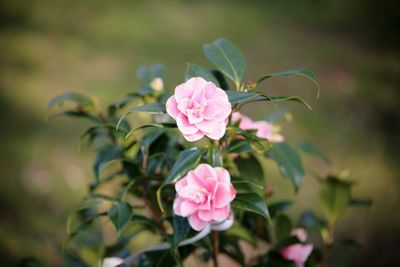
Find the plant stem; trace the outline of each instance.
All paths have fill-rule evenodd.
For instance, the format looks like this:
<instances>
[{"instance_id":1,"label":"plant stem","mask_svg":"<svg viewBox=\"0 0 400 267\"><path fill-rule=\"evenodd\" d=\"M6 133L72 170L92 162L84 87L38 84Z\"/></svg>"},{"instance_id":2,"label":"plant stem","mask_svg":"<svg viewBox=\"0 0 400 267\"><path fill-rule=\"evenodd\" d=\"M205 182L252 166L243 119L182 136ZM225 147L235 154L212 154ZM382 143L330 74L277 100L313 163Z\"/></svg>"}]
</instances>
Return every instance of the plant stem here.
<instances>
[{"instance_id":1,"label":"plant stem","mask_svg":"<svg viewBox=\"0 0 400 267\"><path fill-rule=\"evenodd\" d=\"M216 231L212 231L213 250L213 259L214 267L219 267L218 262L219 247L219 243L218 232Z\"/></svg>"}]
</instances>

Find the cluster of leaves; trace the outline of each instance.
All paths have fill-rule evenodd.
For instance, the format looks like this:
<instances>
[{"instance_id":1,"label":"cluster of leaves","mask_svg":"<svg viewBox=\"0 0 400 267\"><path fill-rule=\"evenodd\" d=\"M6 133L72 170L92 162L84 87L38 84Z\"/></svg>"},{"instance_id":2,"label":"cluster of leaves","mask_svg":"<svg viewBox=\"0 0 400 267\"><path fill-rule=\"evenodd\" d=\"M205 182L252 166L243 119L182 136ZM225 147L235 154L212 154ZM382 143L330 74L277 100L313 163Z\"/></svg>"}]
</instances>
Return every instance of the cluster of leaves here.
<instances>
[{"instance_id":1,"label":"cluster of leaves","mask_svg":"<svg viewBox=\"0 0 400 267\"><path fill-rule=\"evenodd\" d=\"M289 234L294 226L285 211L292 205L292 201L270 202L271 192L265 185L265 174L260 162L260 158L275 161L283 177L290 179L296 193L306 175L298 149L310 154L319 156L329 164L329 159L314 146L304 141L296 148L286 142L272 143L257 136L255 132L242 130L236 123L229 123L225 136L218 142L187 143L177 131L175 122L166 114L165 103L169 95L167 88L155 88L154 82L157 78L165 81L165 70L161 64L148 67L141 67L137 73L141 88L107 107L106 111L101 111L94 99L77 93L66 93L51 100L48 106L53 109L61 107L62 111L51 116L64 116L84 118L94 124L82 134L81 142L85 142L97 152L93 167L94 178L89 187L88 194L80 208L73 213L68 221L68 239L64 245L70 266L88 266L100 259L112 256L124 257L130 254L129 245L141 232L148 232L171 244L171 250L143 253L137 266L182 266L182 261L197 249L204 251L200 260L209 261L213 248L210 236L190 245L177 247L181 241L196 234L189 226L186 219L173 214L172 206L175 195L173 184L200 163L208 163L214 166L222 166L229 170L237 195L232 204L235 216L235 223L230 229L219 234L219 251L228 255L242 266L293 266L292 262L282 259L278 251L282 248L301 241ZM245 60L238 48L225 39L218 39L204 46L204 55L216 68L208 69L196 64L189 63L184 78L202 77L226 91L234 110L238 111L245 104L256 102L270 102L292 101L299 102L311 109L308 103L298 96L271 96L262 91L257 91L261 84L272 77L304 76L317 84L317 96L319 92L316 76L310 70L302 69L268 74L254 82L244 83L246 67ZM330 175L321 181L321 201L326 218L321 219L309 212L302 217L298 225L319 230L327 244L333 243L332 230L338 218L348 206L356 204L351 195L351 183ZM262 243L268 243L272 249L248 262L242 250L242 240L255 247ZM101 230L104 221L111 221L115 228L116 242L111 246L103 246ZM279 111L268 116L268 120L280 120L286 113ZM113 195L101 193L111 184L116 185ZM132 113L137 113L133 122L129 120ZM310 259L315 261L320 260L317 256Z\"/></svg>"}]
</instances>

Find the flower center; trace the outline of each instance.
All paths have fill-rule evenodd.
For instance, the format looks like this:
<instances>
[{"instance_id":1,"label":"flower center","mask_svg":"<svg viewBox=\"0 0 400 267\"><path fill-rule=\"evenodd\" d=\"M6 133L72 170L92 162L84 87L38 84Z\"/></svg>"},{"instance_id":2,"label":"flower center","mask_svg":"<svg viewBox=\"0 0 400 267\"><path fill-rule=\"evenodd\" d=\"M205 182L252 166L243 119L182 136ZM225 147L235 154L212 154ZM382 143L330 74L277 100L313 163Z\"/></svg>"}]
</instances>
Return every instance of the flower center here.
<instances>
[{"instance_id":1,"label":"flower center","mask_svg":"<svg viewBox=\"0 0 400 267\"><path fill-rule=\"evenodd\" d=\"M198 204L203 203L206 199L207 194L208 192L206 188L202 187L198 187L191 197L191 199L194 203Z\"/></svg>"},{"instance_id":2,"label":"flower center","mask_svg":"<svg viewBox=\"0 0 400 267\"><path fill-rule=\"evenodd\" d=\"M188 110L188 113L192 114L194 116L198 117L202 117L202 115L205 109L204 105L200 104L201 103L194 102L194 103L191 109Z\"/></svg>"}]
</instances>

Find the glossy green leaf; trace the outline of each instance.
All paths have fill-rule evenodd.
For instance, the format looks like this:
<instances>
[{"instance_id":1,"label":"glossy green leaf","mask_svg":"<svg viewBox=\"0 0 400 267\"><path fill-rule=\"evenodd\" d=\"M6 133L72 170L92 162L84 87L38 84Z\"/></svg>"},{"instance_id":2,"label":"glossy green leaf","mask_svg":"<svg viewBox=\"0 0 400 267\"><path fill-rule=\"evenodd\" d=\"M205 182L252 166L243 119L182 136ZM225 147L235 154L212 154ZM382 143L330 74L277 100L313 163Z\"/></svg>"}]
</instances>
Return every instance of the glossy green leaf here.
<instances>
[{"instance_id":1,"label":"glossy green leaf","mask_svg":"<svg viewBox=\"0 0 400 267\"><path fill-rule=\"evenodd\" d=\"M248 102L253 100L260 99L259 93L255 92L240 92L231 90L227 90L229 91L226 91L230 103L233 104Z\"/></svg>"},{"instance_id":2,"label":"glossy green leaf","mask_svg":"<svg viewBox=\"0 0 400 267\"><path fill-rule=\"evenodd\" d=\"M203 78L207 81L209 81L213 83L218 87L220 86L218 81L211 72L196 64L188 63L188 64L185 75L185 80L187 80L193 77L201 77Z\"/></svg>"},{"instance_id":3,"label":"glossy green leaf","mask_svg":"<svg viewBox=\"0 0 400 267\"><path fill-rule=\"evenodd\" d=\"M247 193L243 194L237 194L236 198L234 199L232 203L232 207L256 213L262 216L267 220L269 221L270 219L269 212L265 202L264 198L257 194L253 193Z\"/></svg>"},{"instance_id":4,"label":"glossy green leaf","mask_svg":"<svg viewBox=\"0 0 400 267\"><path fill-rule=\"evenodd\" d=\"M264 185L264 173L262 167L257 158L252 155L251 155L247 158L243 158L241 157L236 159L235 162L238 169L241 177L242 179L250 181L262 186Z\"/></svg>"},{"instance_id":5,"label":"glossy green leaf","mask_svg":"<svg viewBox=\"0 0 400 267\"><path fill-rule=\"evenodd\" d=\"M262 184L259 184L255 182L250 181L240 177L231 177L231 181L234 187L238 194L245 193L255 193L261 196L264 194L264 188Z\"/></svg>"},{"instance_id":6,"label":"glossy green leaf","mask_svg":"<svg viewBox=\"0 0 400 267\"><path fill-rule=\"evenodd\" d=\"M177 249L180 242L188 238L190 233L191 233L191 228L187 221L187 219L183 217L179 216L174 216L173 219L173 226L174 232L171 239L171 249L172 253L175 253L176 249Z\"/></svg>"},{"instance_id":7,"label":"glossy green leaf","mask_svg":"<svg viewBox=\"0 0 400 267\"><path fill-rule=\"evenodd\" d=\"M276 161L279 167L281 174L285 177L290 179L296 191L296 193L305 175L305 174L301 160L299 156L295 150L288 144L284 142L280 143L275 143L272 147L267 153L270 158Z\"/></svg>"},{"instance_id":8,"label":"glossy green leaf","mask_svg":"<svg viewBox=\"0 0 400 267\"><path fill-rule=\"evenodd\" d=\"M194 147L182 151L179 155L179 156L173 167L169 173L163 184L165 185L171 183L175 182L181 178L189 171L192 169L199 163L200 159L204 152L204 151L205 150Z\"/></svg>"},{"instance_id":9,"label":"glossy green leaf","mask_svg":"<svg viewBox=\"0 0 400 267\"><path fill-rule=\"evenodd\" d=\"M319 98L320 90L318 82L318 79L313 71L309 69L305 68L300 68L302 69L298 69L292 70L279 72L266 75L259 79L255 84L255 86L259 85L261 82L269 78L274 77L289 77L293 76L298 75L302 76L310 80L315 83L316 87L317 98L318 96Z\"/></svg>"},{"instance_id":10,"label":"glossy green leaf","mask_svg":"<svg viewBox=\"0 0 400 267\"><path fill-rule=\"evenodd\" d=\"M252 152L252 148L251 145L248 140L242 139L236 139L229 143L229 145L225 151L226 152L235 154L245 152Z\"/></svg>"},{"instance_id":11,"label":"glossy green leaf","mask_svg":"<svg viewBox=\"0 0 400 267\"><path fill-rule=\"evenodd\" d=\"M150 114L164 114L166 113L166 109L165 104L157 102L154 102L156 103L146 104L129 109L128 108L127 114L129 114L135 112L142 112Z\"/></svg>"},{"instance_id":12,"label":"glossy green leaf","mask_svg":"<svg viewBox=\"0 0 400 267\"><path fill-rule=\"evenodd\" d=\"M223 163L222 155L221 154L218 148L218 147L213 144L211 144L208 150L207 155L208 160L210 164L214 167L222 167Z\"/></svg>"},{"instance_id":13,"label":"glossy green leaf","mask_svg":"<svg viewBox=\"0 0 400 267\"><path fill-rule=\"evenodd\" d=\"M299 143L299 147L306 153L311 155L316 156L322 159L325 163L330 164L331 162L329 158L330 157L327 157L325 153L324 153L317 147L311 143L307 141L304 140Z\"/></svg>"},{"instance_id":14,"label":"glossy green leaf","mask_svg":"<svg viewBox=\"0 0 400 267\"><path fill-rule=\"evenodd\" d=\"M218 81L220 88L224 90L225 91L230 90L229 86L223 74L223 73L218 70L214 69L212 69L211 72L217 81Z\"/></svg>"},{"instance_id":15,"label":"glossy green leaf","mask_svg":"<svg viewBox=\"0 0 400 267\"><path fill-rule=\"evenodd\" d=\"M330 176L322 181L320 185L320 201L322 209L331 225L335 222L340 215L341 216L351 203L351 188L352 184L348 181L344 181L332 176Z\"/></svg>"},{"instance_id":16,"label":"glossy green leaf","mask_svg":"<svg viewBox=\"0 0 400 267\"><path fill-rule=\"evenodd\" d=\"M125 201L121 201L121 202L115 204L110 208L108 212L108 216L116 228L117 233L118 237L122 231L131 219L133 215L132 208L129 204L129 203Z\"/></svg>"},{"instance_id":17,"label":"glossy green leaf","mask_svg":"<svg viewBox=\"0 0 400 267\"><path fill-rule=\"evenodd\" d=\"M245 60L238 48L226 39L220 38L211 43L203 45L203 49L204 53L207 59L211 62L225 75L235 83L237 87L239 87L243 78L246 69L246 65Z\"/></svg>"}]
</instances>

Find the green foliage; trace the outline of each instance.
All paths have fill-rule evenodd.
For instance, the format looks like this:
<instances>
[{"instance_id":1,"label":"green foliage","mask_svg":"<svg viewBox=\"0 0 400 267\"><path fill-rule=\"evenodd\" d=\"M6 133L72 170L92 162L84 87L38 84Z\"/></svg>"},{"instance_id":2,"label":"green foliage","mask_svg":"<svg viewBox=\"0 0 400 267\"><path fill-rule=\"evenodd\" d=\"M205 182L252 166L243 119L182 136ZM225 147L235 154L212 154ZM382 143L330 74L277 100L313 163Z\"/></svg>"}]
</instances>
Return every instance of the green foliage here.
<instances>
[{"instance_id":1,"label":"green foliage","mask_svg":"<svg viewBox=\"0 0 400 267\"><path fill-rule=\"evenodd\" d=\"M280 249L300 242L298 238L291 235L295 223L284 213L293 204L292 200L269 200L274 191L264 187L266 176L260 162L264 157L276 161L282 175L291 181L297 192L305 176L305 171L298 152L285 142L275 143L257 134L257 129L241 129L238 122L228 121L225 135L219 140L207 140L194 143L185 142L176 128L176 123L166 113L165 103L170 94L164 89L165 69L163 65L141 66L136 74L140 82L140 88L107 107L106 111L100 111L93 98L74 93L69 93L56 97L49 102L49 108L53 109L69 101L75 106L55 114L85 118L94 123L81 135L81 140L88 139L89 146L97 152L93 166L94 180L90 185L84 206L73 213L68 220L68 237L65 248L86 255L88 246L92 257L105 257L130 254L131 244L141 232L150 232L169 245L154 251L148 250L137 257L137 266L183 266L184 259L199 247L205 250L205 261L213 250L226 254L242 266L248 266L240 244L242 240L256 247L260 239L269 242L270 251L251 260L259 266L293 266L292 262L284 260L279 253ZM174 215L175 183L201 163L207 163L215 167L222 167L229 171L232 184L237 194L230 206L235 224L226 231L219 232L219 247L213 247L209 235L182 247L182 242L195 237L199 234L190 228L187 218ZM201 77L225 90L234 111L239 111L245 104L259 102L268 105L284 101L292 101L300 103L311 109L308 103L298 96L270 96L262 92L251 91L262 81L272 77L287 77L301 75L317 83L316 74L306 69L302 69L266 75L256 82L245 85L243 81L246 68L245 60L238 48L225 39L218 39L204 46L204 55L218 69L209 69L193 63L188 64L185 75L186 80L192 77ZM333 225L348 207L354 205L369 205L369 201L356 200L351 194L351 183L330 176L321 182L320 201L328 222L312 213L302 215L299 226L319 230L325 242ZM114 245L102 246L102 225L94 223L100 216L105 216L114 226L118 237ZM319 157L329 164L329 158L309 142L302 142L298 145L305 153ZM141 126L132 127L126 116L135 112L150 114ZM276 122L289 114L285 109L267 117L268 121ZM87 233L93 234L91 243L78 244L77 238ZM74 256L76 266L94 265ZM226 78L234 82L236 91L229 88ZM102 191L109 186L114 189L107 191ZM76 244L69 245L73 239ZM154 86L154 81L160 86Z\"/></svg>"}]
</instances>

